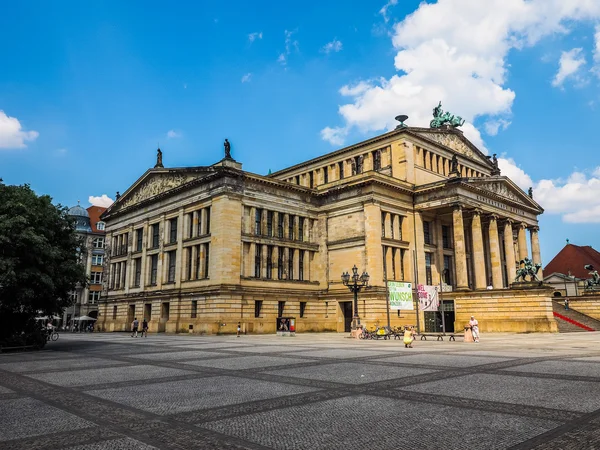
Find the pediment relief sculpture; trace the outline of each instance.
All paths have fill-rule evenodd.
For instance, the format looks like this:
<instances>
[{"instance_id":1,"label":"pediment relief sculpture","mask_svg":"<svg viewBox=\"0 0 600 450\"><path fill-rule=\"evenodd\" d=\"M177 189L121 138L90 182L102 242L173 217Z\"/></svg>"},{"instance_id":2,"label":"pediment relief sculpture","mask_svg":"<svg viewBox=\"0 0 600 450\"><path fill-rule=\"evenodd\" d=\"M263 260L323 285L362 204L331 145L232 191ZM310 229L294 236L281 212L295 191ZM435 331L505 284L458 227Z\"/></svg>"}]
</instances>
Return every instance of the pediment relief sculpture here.
<instances>
[{"instance_id":1,"label":"pediment relief sculpture","mask_svg":"<svg viewBox=\"0 0 600 450\"><path fill-rule=\"evenodd\" d=\"M431 132L433 133L418 133L423 137L434 141L455 151L460 154L464 155L470 158L481 159L476 157L473 150L467 145L457 136L455 134L449 133Z\"/></svg>"},{"instance_id":2,"label":"pediment relief sculpture","mask_svg":"<svg viewBox=\"0 0 600 450\"><path fill-rule=\"evenodd\" d=\"M197 178L197 174L196 176L188 174L166 174L164 175L154 176L142 182L134 191L127 195L127 196L121 204L122 209L143 201L187 183Z\"/></svg>"},{"instance_id":3,"label":"pediment relief sculpture","mask_svg":"<svg viewBox=\"0 0 600 450\"><path fill-rule=\"evenodd\" d=\"M520 203L525 204L520 196L511 189L505 184L500 182L486 182L476 184L476 186L480 188L488 191L500 196Z\"/></svg>"}]
</instances>

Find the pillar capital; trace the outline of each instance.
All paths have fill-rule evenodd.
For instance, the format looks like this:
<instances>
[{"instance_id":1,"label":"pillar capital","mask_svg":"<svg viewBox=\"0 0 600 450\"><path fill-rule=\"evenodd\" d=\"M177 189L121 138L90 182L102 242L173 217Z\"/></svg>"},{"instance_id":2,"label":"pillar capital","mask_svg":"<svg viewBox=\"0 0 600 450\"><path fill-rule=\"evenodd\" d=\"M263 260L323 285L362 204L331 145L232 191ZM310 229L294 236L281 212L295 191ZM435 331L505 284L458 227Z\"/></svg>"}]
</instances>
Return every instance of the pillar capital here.
<instances>
[{"instance_id":1,"label":"pillar capital","mask_svg":"<svg viewBox=\"0 0 600 450\"><path fill-rule=\"evenodd\" d=\"M518 224L517 223L517 227L521 229L527 229L528 227L528 225L526 223L522 222Z\"/></svg>"},{"instance_id":2,"label":"pillar capital","mask_svg":"<svg viewBox=\"0 0 600 450\"><path fill-rule=\"evenodd\" d=\"M538 233L540 229L539 226L531 226L527 228L532 232Z\"/></svg>"}]
</instances>

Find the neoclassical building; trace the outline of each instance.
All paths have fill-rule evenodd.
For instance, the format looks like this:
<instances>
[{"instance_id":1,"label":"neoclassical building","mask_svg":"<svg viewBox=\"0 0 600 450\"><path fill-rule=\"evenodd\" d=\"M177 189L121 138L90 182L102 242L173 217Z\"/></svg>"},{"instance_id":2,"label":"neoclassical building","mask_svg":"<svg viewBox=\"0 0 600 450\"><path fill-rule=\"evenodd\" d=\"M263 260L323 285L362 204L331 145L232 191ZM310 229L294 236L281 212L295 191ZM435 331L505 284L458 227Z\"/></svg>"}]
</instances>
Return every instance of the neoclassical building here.
<instances>
[{"instance_id":1,"label":"neoclassical building","mask_svg":"<svg viewBox=\"0 0 600 450\"><path fill-rule=\"evenodd\" d=\"M499 171L496 159L485 156L456 127L422 128L400 126L396 130L265 176L242 171L242 165L231 157L227 146L226 157L212 166L163 168L161 151L156 166L146 171L103 215L107 232L108 272L99 323L106 330L126 330L134 317L150 319L150 331L209 333L234 332L239 321L248 333L275 332L278 317L295 317L296 331L348 331L352 314L352 294L339 278L354 265L370 274L369 287L359 292L358 313L368 327L387 323L385 279L431 285L443 284L443 307L446 329L461 328L473 313L477 315L483 330L556 331L548 289L527 289L511 287L520 260L527 256L541 263L538 235L538 217L544 209ZM416 324L428 331L439 330L441 312L391 311L391 325Z\"/></svg>"}]
</instances>

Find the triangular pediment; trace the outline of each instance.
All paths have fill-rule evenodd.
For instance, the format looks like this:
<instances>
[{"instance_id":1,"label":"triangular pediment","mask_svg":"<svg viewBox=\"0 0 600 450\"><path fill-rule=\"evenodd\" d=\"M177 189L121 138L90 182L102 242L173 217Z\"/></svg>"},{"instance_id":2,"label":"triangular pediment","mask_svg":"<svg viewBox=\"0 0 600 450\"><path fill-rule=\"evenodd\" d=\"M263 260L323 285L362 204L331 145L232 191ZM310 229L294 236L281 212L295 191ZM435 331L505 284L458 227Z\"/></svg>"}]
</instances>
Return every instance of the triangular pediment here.
<instances>
[{"instance_id":1,"label":"triangular pediment","mask_svg":"<svg viewBox=\"0 0 600 450\"><path fill-rule=\"evenodd\" d=\"M470 178L468 182L471 186L478 188L493 196L522 205L529 208L533 208L543 212L543 209L535 201L508 178L504 176L495 176L497 177L474 178Z\"/></svg>"},{"instance_id":2,"label":"triangular pediment","mask_svg":"<svg viewBox=\"0 0 600 450\"><path fill-rule=\"evenodd\" d=\"M452 129L419 129L413 132L417 136L443 146L460 155L476 161L480 163L489 166L492 170L494 167L489 158L482 152L463 135L462 132Z\"/></svg>"},{"instance_id":3,"label":"triangular pediment","mask_svg":"<svg viewBox=\"0 0 600 450\"><path fill-rule=\"evenodd\" d=\"M205 167L200 168L186 169L165 169L161 168L149 170L139 179L120 197L116 201L109 209L106 214L127 208L168 192L206 176L214 172L214 168Z\"/></svg>"}]
</instances>

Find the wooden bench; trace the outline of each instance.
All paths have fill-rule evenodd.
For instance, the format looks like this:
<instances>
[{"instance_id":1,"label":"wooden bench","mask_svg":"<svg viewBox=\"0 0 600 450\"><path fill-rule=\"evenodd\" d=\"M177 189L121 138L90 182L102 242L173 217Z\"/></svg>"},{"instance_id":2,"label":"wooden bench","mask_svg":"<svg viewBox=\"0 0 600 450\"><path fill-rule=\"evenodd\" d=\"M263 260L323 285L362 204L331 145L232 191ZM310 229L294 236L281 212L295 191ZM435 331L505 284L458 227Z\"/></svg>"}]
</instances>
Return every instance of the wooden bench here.
<instances>
[{"instance_id":1,"label":"wooden bench","mask_svg":"<svg viewBox=\"0 0 600 450\"><path fill-rule=\"evenodd\" d=\"M464 333L445 333L447 334L441 333L423 333L421 334L420 335L420 339L423 340L427 340L427 337L436 337L438 341L443 341L444 336L448 336L449 337L449 341L455 341L455 337L463 337L464 339Z\"/></svg>"}]
</instances>

